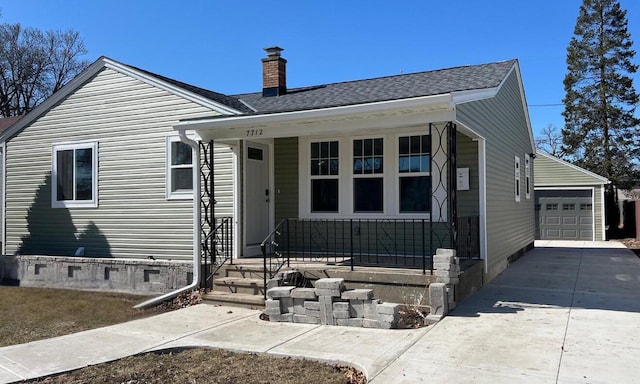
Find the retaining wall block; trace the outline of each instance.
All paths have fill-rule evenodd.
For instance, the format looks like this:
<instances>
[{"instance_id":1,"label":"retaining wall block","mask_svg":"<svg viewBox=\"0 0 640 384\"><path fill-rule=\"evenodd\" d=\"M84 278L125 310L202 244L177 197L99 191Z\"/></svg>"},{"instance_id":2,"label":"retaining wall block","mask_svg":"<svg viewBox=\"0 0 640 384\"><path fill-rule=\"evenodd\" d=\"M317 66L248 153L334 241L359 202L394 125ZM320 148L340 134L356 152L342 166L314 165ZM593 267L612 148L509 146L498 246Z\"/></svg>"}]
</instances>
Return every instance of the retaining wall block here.
<instances>
[{"instance_id":1,"label":"retaining wall block","mask_svg":"<svg viewBox=\"0 0 640 384\"><path fill-rule=\"evenodd\" d=\"M351 317L354 318L364 318L364 300L358 300L354 299L349 301L349 312Z\"/></svg>"},{"instance_id":2,"label":"retaining wall block","mask_svg":"<svg viewBox=\"0 0 640 384\"><path fill-rule=\"evenodd\" d=\"M373 300L368 300L364 301L363 306L364 318L372 320L377 320L377 306L380 304L380 300L376 299L371 299Z\"/></svg>"},{"instance_id":3,"label":"retaining wall block","mask_svg":"<svg viewBox=\"0 0 640 384\"><path fill-rule=\"evenodd\" d=\"M336 311L348 311L349 309L349 303L347 302L334 302L333 305L333 310Z\"/></svg>"},{"instance_id":4,"label":"retaining wall block","mask_svg":"<svg viewBox=\"0 0 640 384\"><path fill-rule=\"evenodd\" d=\"M318 310L305 309L305 315L318 319L318 324L320 321L320 311Z\"/></svg>"},{"instance_id":5,"label":"retaining wall block","mask_svg":"<svg viewBox=\"0 0 640 384\"><path fill-rule=\"evenodd\" d=\"M316 288L315 290L315 294L319 297L325 296L330 297L337 297L337 298L341 297L342 291L343 290L335 289Z\"/></svg>"},{"instance_id":6,"label":"retaining wall block","mask_svg":"<svg viewBox=\"0 0 640 384\"><path fill-rule=\"evenodd\" d=\"M336 319L336 322L338 326L361 327L363 327L363 320L365 319L359 318L349 318L347 319Z\"/></svg>"},{"instance_id":7,"label":"retaining wall block","mask_svg":"<svg viewBox=\"0 0 640 384\"><path fill-rule=\"evenodd\" d=\"M319 324L319 318L305 315L298 314L294 314L293 317L293 321L294 323L313 324Z\"/></svg>"},{"instance_id":8,"label":"retaining wall block","mask_svg":"<svg viewBox=\"0 0 640 384\"><path fill-rule=\"evenodd\" d=\"M437 248L436 251L436 255L450 256L455 257L456 255L456 250L452 249L441 248Z\"/></svg>"},{"instance_id":9,"label":"retaining wall block","mask_svg":"<svg viewBox=\"0 0 640 384\"><path fill-rule=\"evenodd\" d=\"M342 299L349 300L369 300L373 299L373 290L371 289L355 289L351 290L343 291L342 295Z\"/></svg>"},{"instance_id":10,"label":"retaining wall block","mask_svg":"<svg viewBox=\"0 0 640 384\"><path fill-rule=\"evenodd\" d=\"M319 296L320 310L320 320L321 324L326 325L335 325L335 318L333 315L333 298L329 296Z\"/></svg>"},{"instance_id":11,"label":"retaining wall block","mask_svg":"<svg viewBox=\"0 0 640 384\"><path fill-rule=\"evenodd\" d=\"M378 320L364 318L362 326L365 328L379 328L380 326L380 322L379 324Z\"/></svg>"},{"instance_id":12,"label":"retaining wall block","mask_svg":"<svg viewBox=\"0 0 640 384\"><path fill-rule=\"evenodd\" d=\"M305 301L303 307L307 310L312 310L319 311L320 309L320 303L317 301Z\"/></svg>"},{"instance_id":13,"label":"retaining wall block","mask_svg":"<svg viewBox=\"0 0 640 384\"><path fill-rule=\"evenodd\" d=\"M315 281L314 286L317 289L324 289L337 290L344 291L344 278L323 278Z\"/></svg>"},{"instance_id":14,"label":"retaining wall block","mask_svg":"<svg viewBox=\"0 0 640 384\"><path fill-rule=\"evenodd\" d=\"M339 319L348 319L350 318L350 314L348 310L345 311L341 310L334 310L333 313L333 315L336 320Z\"/></svg>"},{"instance_id":15,"label":"retaining wall block","mask_svg":"<svg viewBox=\"0 0 640 384\"><path fill-rule=\"evenodd\" d=\"M285 314L273 315L269 315L269 317L270 321L277 322L292 322L294 314L292 313L287 313Z\"/></svg>"},{"instance_id":16,"label":"retaining wall block","mask_svg":"<svg viewBox=\"0 0 640 384\"><path fill-rule=\"evenodd\" d=\"M434 269L434 275L437 277L445 277L445 278L449 277L453 278L458 277L459 273L458 271L452 270L440 270L436 269L435 271Z\"/></svg>"},{"instance_id":17,"label":"retaining wall block","mask_svg":"<svg viewBox=\"0 0 640 384\"><path fill-rule=\"evenodd\" d=\"M460 270L460 266L459 264L445 263L434 263L433 267L435 271L436 270L454 271L459 272Z\"/></svg>"},{"instance_id":18,"label":"retaining wall block","mask_svg":"<svg viewBox=\"0 0 640 384\"><path fill-rule=\"evenodd\" d=\"M300 298L293 298L293 313L296 314L300 315L304 315L306 314L304 305L305 301L304 299Z\"/></svg>"},{"instance_id":19,"label":"retaining wall block","mask_svg":"<svg viewBox=\"0 0 640 384\"><path fill-rule=\"evenodd\" d=\"M430 316L441 317L445 316L448 312L448 298L446 289L446 285L443 283L432 283L429 287Z\"/></svg>"},{"instance_id":20,"label":"retaining wall block","mask_svg":"<svg viewBox=\"0 0 640 384\"><path fill-rule=\"evenodd\" d=\"M290 286L285 286L281 287L277 287L271 288L267 290L267 297L275 299L276 298L290 298L291 296L291 291L296 287Z\"/></svg>"},{"instance_id":21,"label":"retaining wall block","mask_svg":"<svg viewBox=\"0 0 640 384\"><path fill-rule=\"evenodd\" d=\"M294 299L298 299L315 300L317 297L315 293L315 289L313 288L296 288L292 290L291 295Z\"/></svg>"},{"instance_id":22,"label":"retaining wall block","mask_svg":"<svg viewBox=\"0 0 640 384\"><path fill-rule=\"evenodd\" d=\"M294 313L294 306L293 299L289 297L284 297L279 299L280 303L280 307L281 313L285 314L288 313Z\"/></svg>"}]
</instances>

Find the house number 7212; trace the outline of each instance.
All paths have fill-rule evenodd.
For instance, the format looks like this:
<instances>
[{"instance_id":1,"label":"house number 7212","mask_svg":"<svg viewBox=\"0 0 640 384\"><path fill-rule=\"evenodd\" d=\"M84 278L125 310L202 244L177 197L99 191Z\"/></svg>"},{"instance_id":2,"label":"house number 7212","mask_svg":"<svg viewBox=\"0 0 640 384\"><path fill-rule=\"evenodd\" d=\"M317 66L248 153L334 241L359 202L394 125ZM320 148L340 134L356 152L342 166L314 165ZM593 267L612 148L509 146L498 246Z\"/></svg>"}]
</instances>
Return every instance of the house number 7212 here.
<instances>
[{"instance_id":1,"label":"house number 7212","mask_svg":"<svg viewBox=\"0 0 640 384\"><path fill-rule=\"evenodd\" d=\"M247 137L252 136L259 136L263 135L263 130L261 129L251 129L246 131L247 134L246 135Z\"/></svg>"}]
</instances>

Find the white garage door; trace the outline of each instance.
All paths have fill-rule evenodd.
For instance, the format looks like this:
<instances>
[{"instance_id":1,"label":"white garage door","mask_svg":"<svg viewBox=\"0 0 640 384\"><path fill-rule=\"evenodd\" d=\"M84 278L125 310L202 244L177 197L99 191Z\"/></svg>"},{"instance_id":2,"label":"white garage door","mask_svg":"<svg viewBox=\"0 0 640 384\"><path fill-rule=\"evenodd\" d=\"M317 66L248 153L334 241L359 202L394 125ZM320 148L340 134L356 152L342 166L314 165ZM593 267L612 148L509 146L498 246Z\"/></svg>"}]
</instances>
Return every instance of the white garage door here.
<instances>
[{"instance_id":1,"label":"white garage door","mask_svg":"<svg viewBox=\"0 0 640 384\"><path fill-rule=\"evenodd\" d=\"M555 191L545 190L543 191L536 191L536 196L537 238L545 240L593 240L594 207L592 205L591 190L577 190L573 191L563 190Z\"/></svg>"}]
</instances>

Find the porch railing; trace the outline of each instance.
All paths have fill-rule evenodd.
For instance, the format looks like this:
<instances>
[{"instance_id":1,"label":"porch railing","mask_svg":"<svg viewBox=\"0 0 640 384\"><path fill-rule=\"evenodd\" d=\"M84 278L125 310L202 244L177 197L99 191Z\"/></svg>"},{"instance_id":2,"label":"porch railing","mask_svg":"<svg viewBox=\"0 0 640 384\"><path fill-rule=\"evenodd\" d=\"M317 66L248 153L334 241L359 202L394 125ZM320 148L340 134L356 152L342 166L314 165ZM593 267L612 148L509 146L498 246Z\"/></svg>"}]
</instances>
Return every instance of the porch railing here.
<instances>
[{"instance_id":1,"label":"porch railing","mask_svg":"<svg viewBox=\"0 0 640 384\"><path fill-rule=\"evenodd\" d=\"M227 262L233 264L233 217L222 217L216 219L216 224L213 230L201 241L202 247L202 261L204 278L201 281L201 288L206 288L210 287L212 278L219 269Z\"/></svg>"},{"instance_id":2,"label":"porch railing","mask_svg":"<svg viewBox=\"0 0 640 384\"><path fill-rule=\"evenodd\" d=\"M437 248L455 248L459 257L466 258L479 258L479 220L477 216L456 218L457 237L451 235L451 225L447 223L431 222L425 219L343 219L327 220L283 219L261 244L264 261L265 285L266 292L266 280L273 277L285 265L289 265L292 258L297 262L321 262L349 266L352 270L357 266L376 266L387 267L420 268L424 274L433 270L433 261L432 256Z\"/></svg>"}]
</instances>

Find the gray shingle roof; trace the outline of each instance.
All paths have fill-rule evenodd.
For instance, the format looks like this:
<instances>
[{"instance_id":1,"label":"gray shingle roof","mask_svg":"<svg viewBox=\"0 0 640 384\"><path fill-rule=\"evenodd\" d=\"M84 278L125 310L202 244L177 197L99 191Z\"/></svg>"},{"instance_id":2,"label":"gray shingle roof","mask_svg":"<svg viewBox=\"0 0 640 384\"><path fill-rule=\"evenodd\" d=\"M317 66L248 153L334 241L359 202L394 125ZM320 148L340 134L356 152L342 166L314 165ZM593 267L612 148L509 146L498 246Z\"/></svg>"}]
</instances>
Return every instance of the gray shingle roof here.
<instances>
[{"instance_id":1,"label":"gray shingle roof","mask_svg":"<svg viewBox=\"0 0 640 384\"><path fill-rule=\"evenodd\" d=\"M451 92L492 88L500 84L512 68L516 60L509 60L494 63L466 66L400 75L322 85L302 88L289 89L285 95L274 97L263 97L261 92L235 95L232 96L243 101L255 109L257 114L296 111L394 100L451 93Z\"/></svg>"}]
</instances>

